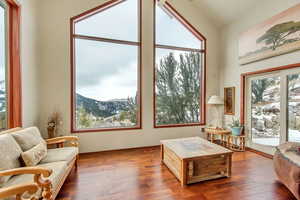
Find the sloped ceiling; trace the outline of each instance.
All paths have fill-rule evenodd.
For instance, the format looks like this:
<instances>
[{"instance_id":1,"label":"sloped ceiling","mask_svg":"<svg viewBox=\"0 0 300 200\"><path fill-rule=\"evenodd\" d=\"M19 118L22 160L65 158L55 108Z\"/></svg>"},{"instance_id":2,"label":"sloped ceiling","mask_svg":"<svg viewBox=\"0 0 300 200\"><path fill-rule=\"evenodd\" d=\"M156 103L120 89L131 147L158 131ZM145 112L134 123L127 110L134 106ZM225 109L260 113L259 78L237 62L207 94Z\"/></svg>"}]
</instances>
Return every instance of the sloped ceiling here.
<instances>
[{"instance_id":1,"label":"sloped ceiling","mask_svg":"<svg viewBox=\"0 0 300 200\"><path fill-rule=\"evenodd\" d=\"M199 12L204 12L204 14L212 20L212 21L217 24L215 25L221 27L229 24L237 20L242 16L246 14L251 14L251 10L261 2L261 0L188 0L192 3L199 8Z\"/></svg>"}]
</instances>

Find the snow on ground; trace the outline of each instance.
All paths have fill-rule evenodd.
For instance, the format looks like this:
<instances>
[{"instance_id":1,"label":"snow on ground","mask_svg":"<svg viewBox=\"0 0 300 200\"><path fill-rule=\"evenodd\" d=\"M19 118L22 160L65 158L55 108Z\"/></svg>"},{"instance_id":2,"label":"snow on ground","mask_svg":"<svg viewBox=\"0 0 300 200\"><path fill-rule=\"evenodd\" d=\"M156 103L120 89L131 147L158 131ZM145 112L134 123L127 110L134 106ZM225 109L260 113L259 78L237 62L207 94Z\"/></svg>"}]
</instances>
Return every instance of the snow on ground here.
<instances>
[{"instance_id":1,"label":"snow on ground","mask_svg":"<svg viewBox=\"0 0 300 200\"><path fill-rule=\"evenodd\" d=\"M252 142L258 144L270 146L278 146L280 142L280 138L278 137L274 137L272 138L252 138ZM300 131L296 130L291 130L290 128L289 133L289 141L292 142L299 142L300 144Z\"/></svg>"}]
</instances>

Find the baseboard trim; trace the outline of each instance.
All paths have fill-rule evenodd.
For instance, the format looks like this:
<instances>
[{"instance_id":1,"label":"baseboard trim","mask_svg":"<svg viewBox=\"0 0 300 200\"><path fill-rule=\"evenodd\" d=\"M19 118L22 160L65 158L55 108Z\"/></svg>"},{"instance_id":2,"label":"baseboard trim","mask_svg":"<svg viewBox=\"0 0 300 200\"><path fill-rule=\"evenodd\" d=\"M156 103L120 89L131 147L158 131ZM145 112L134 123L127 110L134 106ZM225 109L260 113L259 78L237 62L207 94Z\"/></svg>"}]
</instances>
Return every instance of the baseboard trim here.
<instances>
[{"instance_id":1,"label":"baseboard trim","mask_svg":"<svg viewBox=\"0 0 300 200\"><path fill-rule=\"evenodd\" d=\"M273 155L265 153L266 152L259 151L249 147L246 147L246 151L249 151L257 154L270 159L273 159Z\"/></svg>"},{"instance_id":2,"label":"baseboard trim","mask_svg":"<svg viewBox=\"0 0 300 200\"><path fill-rule=\"evenodd\" d=\"M88 152L80 153L80 155L88 155L107 152L115 152L131 150L135 150L151 148L157 148L161 146L159 145L152 145L154 146L150 146L138 147L128 148L112 150L107 150L95 152ZM246 151L249 151L257 154L270 159L273 159L273 155L265 153L261 151L259 151L249 147L246 147Z\"/></svg>"},{"instance_id":3,"label":"baseboard trim","mask_svg":"<svg viewBox=\"0 0 300 200\"><path fill-rule=\"evenodd\" d=\"M129 148L120 149L110 150L106 150L94 152L85 152L79 154L81 155L85 155L94 154L108 152L117 152L121 151L134 150L144 149L151 148L156 148L161 146L159 145L154 145L152 146L135 147Z\"/></svg>"}]
</instances>

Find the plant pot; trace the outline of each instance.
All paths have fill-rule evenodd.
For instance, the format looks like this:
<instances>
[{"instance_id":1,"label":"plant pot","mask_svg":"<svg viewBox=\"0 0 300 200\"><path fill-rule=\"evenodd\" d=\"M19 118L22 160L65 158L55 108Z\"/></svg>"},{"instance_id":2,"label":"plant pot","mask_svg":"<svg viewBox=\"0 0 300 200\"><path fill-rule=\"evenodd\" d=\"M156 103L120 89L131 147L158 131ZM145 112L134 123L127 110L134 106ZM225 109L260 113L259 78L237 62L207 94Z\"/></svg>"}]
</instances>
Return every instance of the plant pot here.
<instances>
[{"instance_id":1,"label":"plant pot","mask_svg":"<svg viewBox=\"0 0 300 200\"><path fill-rule=\"evenodd\" d=\"M233 127L231 128L232 134L232 135L236 136L240 136L242 132L243 127Z\"/></svg>"}]
</instances>

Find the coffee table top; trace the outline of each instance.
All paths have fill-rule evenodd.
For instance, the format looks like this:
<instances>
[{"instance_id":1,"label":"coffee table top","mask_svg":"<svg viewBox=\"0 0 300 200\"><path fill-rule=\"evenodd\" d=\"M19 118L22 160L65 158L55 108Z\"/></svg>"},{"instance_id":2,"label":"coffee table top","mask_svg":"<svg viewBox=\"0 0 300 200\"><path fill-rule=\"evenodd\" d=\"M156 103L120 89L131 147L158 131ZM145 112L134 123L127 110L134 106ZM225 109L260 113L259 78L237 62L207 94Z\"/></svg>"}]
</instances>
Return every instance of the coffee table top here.
<instances>
[{"instance_id":1,"label":"coffee table top","mask_svg":"<svg viewBox=\"0 0 300 200\"><path fill-rule=\"evenodd\" d=\"M214 144L206 140L199 137L191 137L187 138L174 139L166 140L162 140L161 143L165 146L172 150L178 156L182 159L192 158L197 157L214 155L230 153L234 153L233 152L223 147L216 144Z\"/></svg>"}]
</instances>

